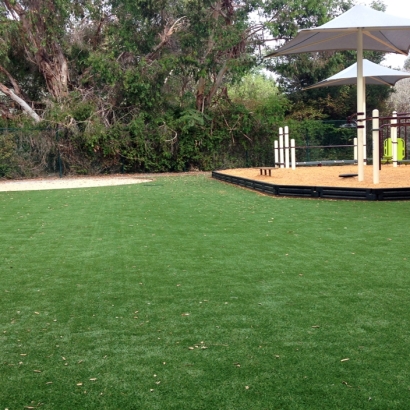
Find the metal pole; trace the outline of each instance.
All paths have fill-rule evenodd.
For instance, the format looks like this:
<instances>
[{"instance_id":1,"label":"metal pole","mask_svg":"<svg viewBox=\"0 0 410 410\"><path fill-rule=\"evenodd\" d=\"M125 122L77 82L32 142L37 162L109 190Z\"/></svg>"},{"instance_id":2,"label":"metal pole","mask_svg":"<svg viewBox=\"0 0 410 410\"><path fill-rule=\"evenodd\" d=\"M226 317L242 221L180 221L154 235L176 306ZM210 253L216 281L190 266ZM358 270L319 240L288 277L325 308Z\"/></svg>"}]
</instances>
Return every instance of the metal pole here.
<instances>
[{"instance_id":1,"label":"metal pole","mask_svg":"<svg viewBox=\"0 0 410 410\"><path fill-rule=\"evenodd\" d=\"M57 124L56 133L57 148L58 154L58 159L59 173L59 177L62 178L62 165L60 152L59 143L59 128Z\"/></svg>"},{"instance_id":2,"label":"metal pole","mask_svg":"<svg viewBox=\"0 0 410 410\"><path fill-rule=\"evenodd\" d=\"M365 114L361 112L363 108L363 37L362 28L359 28L357 35L357 111L358 109L357 116L358 121L357 124L357 130L358 152L358 182L364 181L364 164L363 145L364 125L362 120Z\"/></svg>"},{"instance_id":3,"label":"metal pole","mask_svg":"<svg viewBox=\"0 0 410 410\"><path fill-rule=\"evenodd\" d=\"M363 135L363 162L365 166L367 163L367 126L366 121L363 121L364 128ZM364 118L366 118L366 88L365 77L363 77L363 108L362 112L364 113Z\"/></svg>"},{"instance_id":4,"label":"metal pole","mask_svg":"<svg viewBox=\"0 0 410 410\"><path fill-rule=\"evenodd\" d=\"M279 159L279 151L278 142L276 139L274 142L274 153L275 165L276 169L278 167Z\"/></svg>"},{"instance_id":5,"label":"metal pole","mask_svg":"<svg viewBox=\"0 0 410 410\"><path fill-rule=\"evenodd\" d=\"M285 126L284 129L284 140L285 146L284 146L285 164L285 168L289 169L289 130L288 126Z\"/></svg>"},{"instance_id":6,"label":"metal pole","mask_svg":"<svg viewBox=\"0 0 410 410\"><path fill-rule=\"evenodd\" d=\"M391 122L391 132L392 152L392 157L393 167L397 167L398 154L397 145L397 127L393 125L397 123L397 119L392 119ZM397 113L398 112L394 111L392 116L396 118L397 118Z\"/></svg>"},{"instance_id":7,"label":"metal pole","mask_svg":"<svg viewBox=\"0 0 410 410\"><path fill-rule=\"evenodd\" d=\"M376 108L372 113L372 139L373 145L372 143L373 155L373 183L378 185L379 181L379 171L380 163L379 140L379 112Z\"/></svg>"},{"instance_id":8,"label":"metal pole","mask_svg":"<svg viewBox=\"0 0 410 410\"><path fill-rule=\"evenodd\" d=\"M357 161L357 137L355 137L354 140L354 160Z\"/></svg>"}]
</instances>

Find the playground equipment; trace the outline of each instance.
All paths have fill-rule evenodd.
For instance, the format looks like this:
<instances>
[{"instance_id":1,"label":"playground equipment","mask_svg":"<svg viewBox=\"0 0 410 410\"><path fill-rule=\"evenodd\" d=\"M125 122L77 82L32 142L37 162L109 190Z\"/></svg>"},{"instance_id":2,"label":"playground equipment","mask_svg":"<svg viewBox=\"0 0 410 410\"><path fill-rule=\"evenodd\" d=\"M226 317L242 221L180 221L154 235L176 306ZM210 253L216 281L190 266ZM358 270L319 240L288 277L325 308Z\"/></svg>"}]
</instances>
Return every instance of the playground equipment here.
<instances>
[{"instance_id":1,"label":"playground equipment","mask_svg":"<svg viewBox=\"0 0 410 410\"><path fill-rule=\"evenodd\" d=\"M289 139L289 126L280 127L278 132L279 136L278 140L274 140L274 151L275 167L296 169L296 166L315 166L345 164L352 164L357 163L357 143L355 137L354 151L355 158L352 160L325 160L311 161L309 160L300 162L296 162L296 149L306 150L307 149L339 148L352 147L352 145L329 145L323 146L309 145L297 147L294 139Z\"/></svg>"},{"instance_id":2,"label":"playground equipment","mask_svg":"<svg viewBox=\"0 0 410 410\"><path fill-rule=\"evenodd\" d=\"M285 168L289 168L291 163L291 168L294 170L296 167L295 140L293 139L290 140L290 147L289 144L289 130L288 126L283 127L279 127L279 141L277 140L274 141L275 163L275 167ZM290 158L288 157L290 153Z\"/></svg>"},{"instance_id":3,"label":"playground equipment","mask_svg":"<svg viewBox=\"0 0 410 410\"><path fill-rule=\"evenodd\" d=\"M356 122L360 124L372 120L373 178L373 184L379 184L379 172L381 169L381 164L392 163L392 167L397 167L399 163L408 162L406 151L406 144L410 138L410 113L398 114L394 111L391 117L379 117L379 110L373 110L372 117L357 120ZM275 163L275 167L288 168L290 163L293 170L298 165L336 165L357 163L359 147L355 137L353 145L340 145L295 147L295 139L290 140L289 146L289 127L279 128L279 141L274 141ZM318 148L335 148L337 147L353 147L353 160L333 160L323 161L295 162L295 149ZM366 149L364 144L363 151L363 163L367 163L365 154ZM289 163L289 151L291 156Z\"/></svg>"},{"instance_id":4,"label":"playground equipment","mask_svg":"<svg viewBox=\"0 0 410 410\"><path fill-rule=\"evenodd\" d=\"M390 138L385 139L383 145L383 157L381 161L385 164L388 163L392 163L393 161L393 144L391 136ZM397 138L397 161L402 161L405 157L405 143L404 139L400 138Z\"/></svg>"}]
</instances>

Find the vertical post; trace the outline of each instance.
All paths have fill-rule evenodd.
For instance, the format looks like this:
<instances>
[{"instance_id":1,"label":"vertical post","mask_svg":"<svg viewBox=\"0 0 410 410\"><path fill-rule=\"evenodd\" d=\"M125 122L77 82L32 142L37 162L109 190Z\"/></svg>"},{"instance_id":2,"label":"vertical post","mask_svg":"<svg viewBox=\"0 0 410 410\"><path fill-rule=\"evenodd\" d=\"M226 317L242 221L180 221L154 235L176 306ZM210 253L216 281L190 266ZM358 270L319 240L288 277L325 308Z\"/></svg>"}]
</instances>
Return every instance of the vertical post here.
<instances>
[{"instance_id":1,"label":"vertical post","mask_svg":"<svg viewBox=\"0 0 410 410\"><path fill-rule=\"evenodd\" d=\"M283 148L284 142L283 129L281 126L279 129L279 158L280 168L284 168L284 155Z\"/></svg>"},{"instance_id":2,"label":"vertical post","mask_svg":"<svg viewBox=\"0 0 410 410\"><path fill-rule=\"evenodd\" d=\"M289 169L289 130L288 126L285 126L284 129L284 140L285 144L284 148L285 162L285 168Z\"/></svg>"},{"instance_id":3,"label":"vertical post","mask_svg":"<svg viewBox=\"0 0 410 410\"><path fill-rule=\"evenodd\" d=\"M58 154L58 159L59 173L59 177L62 178L62 165L60 152L59 135L59 127L57 124L56 133L56 138Z\"/></svg>"},{"instance_id":4,"label":"vertical post","mask_svg":"<svg viewBox=\"0 0 410 410\"><path fill-rule=\"evenodd\" d=\"M366 121L362 121L362 125L364 125L363 138L363 162L365 166L367 163L367 126ZM366 118L366 88L365 77L363 77L363 107L362 111L364 114L364 118Z\"/></svg>"},{"instance_id":5,"label":"vertical post","mask_svg":"<svg viewBox=\"0 0 410 410\"><path fill-rule=\"evenodd\" d=\"M354 140L354 160L357 161L357 137L355 137Z\"/></svg>"},{"instance_id":6,"label":"vertical post","mask_svg":"<svg viewBox=\"0 0 410 410\"><path fill-rule=\"evenodd\" d=\"M379 112L376 108L372 113L372 138L373 160L373 183L378 185L379 181L380 156L379 147Z\"/></svg>"},{"instance_id":7,"label":"vertical post","mask_svg":"<svg viewBox=\"0 0 410 410\"><path fill-rule=\"evenodd\" d=\"M276 139L274 142L274 154L275 164L275 168L279 167L278 166L279 160L279 151L278 142Z\"/></svg>"},{"instance_id":8,"label":"vertical post","mask_svg":"<svg viewBox=\"0 0 410 410\"><path fill-rule=\"evenodd\" d=\"M397 124L397 113L398 112L394 111L392 116L396 118L391 120L391 132L392 152L392 157L393 167L397 167L398 154L397 139L397 127L393 125Z\"/></svg>"},{"instance_id":9,"label":"vertical post","mask_svg":"<svg viewBox=\"0 0 410 410\"><path fill-rule=\"evenodd\" d=\"M364 181L364 162L363 147L364 125L362 120L363 118L363 113L361 112L363 108L363 37L362 28L359 28L357 34L357 111L358 109L357 118L357 131L358 153L358 182Z\"/></svg>"},{"instance_id":10,"label":"vertical post","mask_svg":"<svg viewBox=\"0 0 410 410\"><path fill-rule=\"evenodd\" d=\"M291 151L291 164L292 170L295 170L296 168L296 163L295 146L295 139L291 139L290 141Z\"/></svg>"}]
</instances>

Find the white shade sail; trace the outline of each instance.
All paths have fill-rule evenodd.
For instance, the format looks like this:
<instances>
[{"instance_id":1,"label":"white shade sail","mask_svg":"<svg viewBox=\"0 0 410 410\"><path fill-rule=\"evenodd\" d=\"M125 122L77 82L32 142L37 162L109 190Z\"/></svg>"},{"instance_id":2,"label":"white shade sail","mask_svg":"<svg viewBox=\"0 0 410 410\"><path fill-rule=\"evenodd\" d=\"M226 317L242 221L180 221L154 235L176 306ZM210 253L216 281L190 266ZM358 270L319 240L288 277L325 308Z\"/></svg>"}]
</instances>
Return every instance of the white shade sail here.
<instances>
[{"instance_id":1,"label":"white shade sail","mask_svg":"<svg viewBox=\"0 0 410 410\"><path fill-rule=\"evenodd\" d=\"M377 51L392 53L408 54L410 46L410 19L391 16L383 12L378 11L362 5L357 5L352 8L343 14L317 28L305 29L299 31L296 37L288 42L278 50L265 56L265 58L270 57L308 52L352 50L357 48L357 34L358 28L363 28L363 49Z\"/></svg>"},{"instance_id":2,"label":"white shade sail","mask_svg":"<svg viewBox=\"0 0 410 410\"><path fill-rule=\"evenodd\" d=\"M394 86L399 79L410 78L410 72L406 72L395 70L373 63L366 59L363 59L363 75L366 85L383 85ZM314 85L304 88L306 90L323 87L347 85L355 85L357 82L357 62L342 71Z\"/></svg>"},{"instance_id":3,"label":"white shade sail","mask_svg":"<svg viewBox=\"0 0 410 410\"><path fill-rule=\"evenodd\" d=\"M309 52L352 50L357 50L357 117L358 125L357 129L358 149L358 181L364 181L364 169L363 164L364 156L363 143L365 136L365 114L366 110L365 95L365 83L363 73L363 50L379 51L389 53L397 53L407 55L410 47L410 19L391 16L383 12L361 5L356 5L346 12L321 26L314 28L300 30L295 38L286 43L279 49L264 58Z\"/></svg>"}]
</instances>

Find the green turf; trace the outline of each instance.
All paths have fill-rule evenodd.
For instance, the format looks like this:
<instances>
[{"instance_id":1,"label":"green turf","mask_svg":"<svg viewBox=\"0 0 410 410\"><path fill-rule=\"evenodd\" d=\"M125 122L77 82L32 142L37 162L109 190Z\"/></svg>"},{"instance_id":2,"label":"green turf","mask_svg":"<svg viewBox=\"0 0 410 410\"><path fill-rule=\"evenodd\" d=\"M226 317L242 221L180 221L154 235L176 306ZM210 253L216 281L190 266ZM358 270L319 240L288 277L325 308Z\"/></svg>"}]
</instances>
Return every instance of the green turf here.
<instances>
[{"instance_id":1,"label":"green turf","mask_svg":"<svg viewBox=\"0 0 410 410\"><path fill-rule=\"evenodd\" d=\"M410 303L409 234L410 202L375 202L281 199L261 195L200 176L196 177L161 177L151 184L87 189L0 193L0 312L0 409L42 408L47 409L407 409L410 402Z\"/></svg>"}]
</instances>

